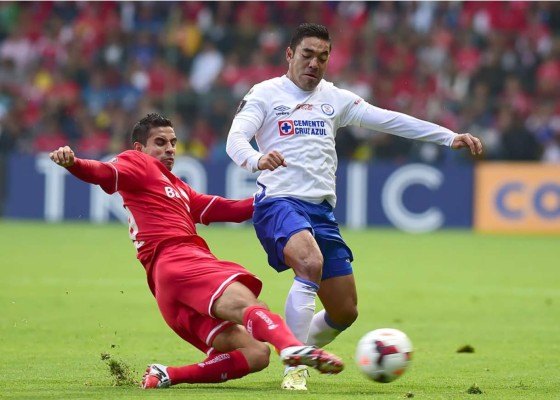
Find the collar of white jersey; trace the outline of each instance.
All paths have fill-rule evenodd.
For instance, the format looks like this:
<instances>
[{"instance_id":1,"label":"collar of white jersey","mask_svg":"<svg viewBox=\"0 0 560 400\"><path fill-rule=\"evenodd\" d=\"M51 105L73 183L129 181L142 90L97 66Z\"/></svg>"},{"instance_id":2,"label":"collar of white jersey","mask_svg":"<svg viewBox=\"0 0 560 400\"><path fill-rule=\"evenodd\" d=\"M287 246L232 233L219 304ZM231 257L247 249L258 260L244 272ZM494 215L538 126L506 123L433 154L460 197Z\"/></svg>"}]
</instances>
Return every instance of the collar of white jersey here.
<instances>
[{"instance_id":1,"label":"collar of white jersey","mask_svg":"<svg viewBox=\"0 0 560 400\"><path fill-rule=\"evenodd\" d=\"M316 88L311 91L307 91L303 90L299 87L285 74L281 78L284 85L288 90L294 93L307 94L311 94L319 89L322 84L323 86L324 80L325 79L321 79L320 83L318 84Z\"/></svg>"}]
</instances>

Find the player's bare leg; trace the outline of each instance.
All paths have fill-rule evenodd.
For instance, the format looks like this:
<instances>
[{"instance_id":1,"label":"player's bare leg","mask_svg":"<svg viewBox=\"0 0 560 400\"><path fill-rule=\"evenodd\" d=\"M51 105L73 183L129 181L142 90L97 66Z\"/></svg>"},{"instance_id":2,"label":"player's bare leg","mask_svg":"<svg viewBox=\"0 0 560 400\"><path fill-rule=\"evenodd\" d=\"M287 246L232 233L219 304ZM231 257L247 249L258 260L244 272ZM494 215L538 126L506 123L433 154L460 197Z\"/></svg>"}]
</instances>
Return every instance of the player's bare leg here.
<instances>
[{"instance_id":1,"label":"player's bare leg","mask_svg":"<svg viewBox=\"0 0 560 400\"><path fill-rule=\"evenodd\" d=\"M354 275L352 274L330 278L322 281L318 295L325 309L314 315L310 329L307 344L322 347L333 341L340 333L350 326L356 320L358 315L357 302L357 294ZM339 295L344 292L344 296Z\"/></svg>"}]
</instances>

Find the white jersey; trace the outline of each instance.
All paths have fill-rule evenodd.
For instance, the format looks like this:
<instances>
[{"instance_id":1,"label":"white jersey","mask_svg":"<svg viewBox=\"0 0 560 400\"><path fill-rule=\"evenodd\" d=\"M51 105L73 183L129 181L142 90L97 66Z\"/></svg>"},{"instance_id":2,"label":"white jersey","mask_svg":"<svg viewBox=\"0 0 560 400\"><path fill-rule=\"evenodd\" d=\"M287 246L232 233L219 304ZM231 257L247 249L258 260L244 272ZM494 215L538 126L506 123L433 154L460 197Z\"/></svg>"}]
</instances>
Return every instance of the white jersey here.
<instances>
[{"instance_id":1,"label":"white jersey","mask_svg":"<svg viewBox=\"0 0 560 400\"><path fill-rule=\"evenodd\" d=\"M408 115L375 107L351 92L336 87L323 79L313 91L303 91L284 75L256 84L248 93L241 102L229 133L226 148L229 155L237 164L253 172L257 171L258 159L264 154L274 150L279 151L284 157L288 167L279 167L273 171L263 170L257 180L261 197L291 197L318 204L326 200L334 207L336 203L336 172L338 162L335 147L335 138L338 128L353 125L412 139L419 139L450 146L455 133L438 125L417 119ZM259 150L255 150L249 143L254 136Z\"/></svg>"}]
</instances>

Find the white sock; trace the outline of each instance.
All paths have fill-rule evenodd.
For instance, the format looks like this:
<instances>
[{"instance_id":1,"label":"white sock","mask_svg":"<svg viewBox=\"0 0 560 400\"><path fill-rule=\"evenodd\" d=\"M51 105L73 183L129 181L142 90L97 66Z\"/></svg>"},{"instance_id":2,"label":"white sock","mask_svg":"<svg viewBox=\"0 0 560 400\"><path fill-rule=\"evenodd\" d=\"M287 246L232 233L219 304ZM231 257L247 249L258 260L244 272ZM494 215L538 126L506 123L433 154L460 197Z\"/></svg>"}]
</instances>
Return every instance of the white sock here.
<instances>
[{"instance_id":1,"label":"white sock","mask_svg":"<svg viewBox=\"0 0 560 400\"><path fill-rule=\"evenodd\" d=\"M315 299L319 288L317 284L299 277L295 277L287 297L285 307L285 318L287 324L298 340L303 343L307 342L310 325L315 311Z\"/></svg>"},{"instance_id":2,"label":"white sock","mask_svg":"<svg viewBox=\"0 0 560 400\"><path fill-rule=\"evenodd\" d=\"M285 307L285 315L286 323L295 335L302 343L306 343L309 331L310 324L315 312L315 299L319 288L317 284L299 277L295 277L287 297ZM286 367L285 374L289 371L295 367Z\"/></svg>"},{"instance_id":3,"label":"white sock","mask_svg":"<svg viewBox=\"0 0 560 400\"><path fill-rule=\"evenodd\" d=\"M344 326L338 326L330 320L324 309L315 314L311 322L306 344L322 347L333 341L346 327Z\"/></svg>"}]
</instances>

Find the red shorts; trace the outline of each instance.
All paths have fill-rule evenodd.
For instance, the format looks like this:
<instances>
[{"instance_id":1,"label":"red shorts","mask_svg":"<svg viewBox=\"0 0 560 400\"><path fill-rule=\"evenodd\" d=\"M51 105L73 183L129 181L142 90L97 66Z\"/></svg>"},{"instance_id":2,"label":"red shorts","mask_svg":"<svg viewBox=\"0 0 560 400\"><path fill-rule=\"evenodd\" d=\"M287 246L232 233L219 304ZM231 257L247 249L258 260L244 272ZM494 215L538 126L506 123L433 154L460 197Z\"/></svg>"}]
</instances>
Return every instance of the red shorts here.
<instances>
[{"instance_id":1,"label":"red shorts","mask_svg":"<svg viewBox=\"0 0 560 400\"><path fill-rule=\"evenodd\" d=\"M211 309L214 302L232 282L238 281L247 286L258 298L263 284L258 278L236 263L219 260L207 250L191 243L173 243L164 246L158 253L152 269L152 276L157 304L167 324L182 338L205 353L210 351L214 338L225 329L235 323L218 319L213 316Z\"/></svg>"}]
</instances>

